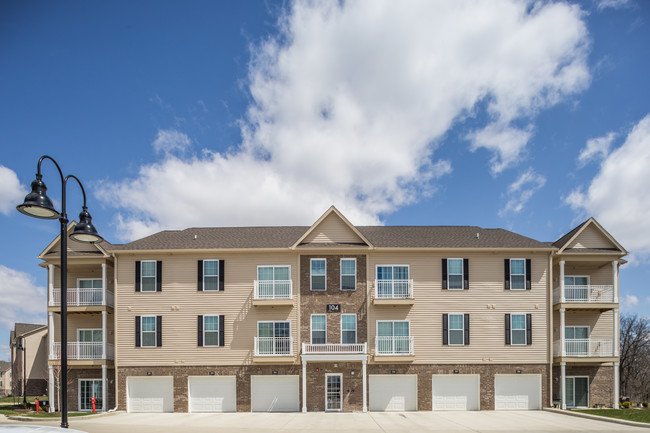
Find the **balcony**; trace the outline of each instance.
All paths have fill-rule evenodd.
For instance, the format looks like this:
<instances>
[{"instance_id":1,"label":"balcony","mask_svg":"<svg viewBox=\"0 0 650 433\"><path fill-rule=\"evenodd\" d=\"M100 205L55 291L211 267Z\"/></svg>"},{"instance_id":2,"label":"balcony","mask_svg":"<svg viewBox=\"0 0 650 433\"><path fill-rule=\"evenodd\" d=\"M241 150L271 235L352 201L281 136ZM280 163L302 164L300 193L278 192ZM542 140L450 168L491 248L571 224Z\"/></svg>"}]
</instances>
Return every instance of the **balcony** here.
<instances>
[{"instance_id":1,"label":"balcony","mask_svg":"<svg viewBox=\"0 0 650 433\"><path fill-rule=\"evenodd\" d=\"M562 297L561 288L554 289L554 304L566 303L571 304L587 304L597 308L602 308L603 304L613 304L619 302L615 298L614 285L564 285L564 295Z\"/></svg>"},{"instance_id":2,"label":"balcony","mask_svg":"<svg viewBox=\"0 0 650 433\"><path fill-rule=\"evenodd\" d=\"M81 361L92 360L114 360L114 346L108 342L106 345L106 354L103 353L103 342L67 342L67 356L68 360L77 360ZM61 359L61 342L55 342L50 346L49 360L57 360Z\"/></svg>"},{"instance_id":3,"label":"balcony","mask_svg":"<svg viewBox=\"0 0 650 433\"><path fill-rule=\"evenodd\" d=\"M616 357L619 355L615 349L613 339L589 339L566 339L564 342L564 354L561 353L561 344L559 340L554 341L554 357L574 357L578 358L601 357Z\"/></svg>"},{"instance_id":4,"label":"balcony","mask_svg":"<svg viewBox=\"0 0 650 433\"><path fill-rule=\"evenodd\" d=\"M353 344L314 344L302 343L302 354L326 354L324 355L333 354L367 354L367 343Z\"/></svg>"},{"instance_id":5,"label":"balcony","mask_svg":"<svg viewBox=\"0 0 650 433\"><path fill-rule=\"evenodd\" d=\"M377 336L375 339L375 356L385 357L386 356L390 356L405 357L414 356L414 338L411 336Z\"/></svg>"},{"instance_id":6,"label":"balcony","mask_svg":"<svg viewBox=\"0 0 650 433\"><path fill-rule=\"evenodd\" d=\"M113 297L113 293L100 288L67 288L67 305L70 307L106 306L112 307L114 302ZM49 306L54 307L60 307L61 303L61 289L53 289L51 298L49 301ZM106 299L104 299L104 292L106 295Z\"/></svg>"},{"instance_id":7,"label":"balcony","mask_svg":"<svg viewBox=\"0 0 650 433\"><path fill-rule=\"evenodd\" d=\"M255 357L264 357L275 359L279 357L293 357L293 344L292 337L255 337Z\"/></svg>"},{"instance_id":8,"label":"balcony","mask_svg":"<svg viewBox=\"0 0 650 433\"><path fill-rule=\"evenodd\" d=\"M292 280L254 280L254 290L253 305L258 306L262 306L293 305L292 292Z\"/></svg>"},{"instance_id":9,"label":"balcony","mask_svg":"<svg viewBox=\"0 0 650 433\"><path fill-rule=\"evenodd\" d=\"M413 294L413 280L375 280L375 296L373 302L376 305L411 305L414 303Z\"/></svg>"}]
</instances>

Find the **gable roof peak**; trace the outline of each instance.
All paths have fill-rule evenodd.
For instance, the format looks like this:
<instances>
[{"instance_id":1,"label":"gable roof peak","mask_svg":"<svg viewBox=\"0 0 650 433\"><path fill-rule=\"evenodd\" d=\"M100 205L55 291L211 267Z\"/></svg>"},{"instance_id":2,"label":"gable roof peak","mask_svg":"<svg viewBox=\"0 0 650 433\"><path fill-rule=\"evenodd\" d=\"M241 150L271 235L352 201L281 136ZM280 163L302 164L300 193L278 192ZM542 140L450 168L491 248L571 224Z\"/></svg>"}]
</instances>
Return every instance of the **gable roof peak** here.
<instances>
[{"instance_id":1,"label":"gable roof peak","mask_svg":"<svg viewBox=\"0 0 650 433\"><path fill-rule=\"evenodd\" d=\"M370 241L333 205L331 205L321 216L317 221L308 228L305 232L291 247L291 249L295 249L302 243L330 216L334 215L364 243L370 248L374 248Z\"/></svg>"}]
</instances>

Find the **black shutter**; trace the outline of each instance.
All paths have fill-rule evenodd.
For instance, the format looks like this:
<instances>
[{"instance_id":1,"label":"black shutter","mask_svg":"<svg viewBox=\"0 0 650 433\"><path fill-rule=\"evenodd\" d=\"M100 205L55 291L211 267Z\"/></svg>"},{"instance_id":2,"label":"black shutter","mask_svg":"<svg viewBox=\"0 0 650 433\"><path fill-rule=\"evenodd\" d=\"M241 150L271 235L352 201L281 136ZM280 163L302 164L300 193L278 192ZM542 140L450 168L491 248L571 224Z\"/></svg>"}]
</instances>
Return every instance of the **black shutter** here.
<instances>
[{"instance_id":1,"label":"black shutter","mask_svg":"<svg viewBox=\"0 0 650 433\"><path fill-rule=\"evenodd\" d=\"M156 291L161 292L162 290L162 261L157 261L156 264Z\"/></svg>"},{"instance_id":2,"label":"black shutter","mask_svg":"<svg viewBox=\"0 0 650 433\"><path fill-rule=\"evenodd\" d=\"M197 339L198 345L199 347L203 346L203 315L198 315L197 334Z\"/></svg>"},{"instance_id":3,"label":"black shutter","mask_svg":"<svg viewBox=\"0 0 650 433\"><path fill-rule=\"evenodd\" d=\"M203 260L199 260L198 263L197 285L197 290L199 291L203 291Z\"/></svg>"},{"instance_id":4,"label":"black shutter","mask_svg":"<svg viewBox=\"0 0 650 433\"><path fill-rule=\"evenodd\" d=\"M463 280L463 289L468 291L469 287L469 260L467 259L463 259L463 271L464 275Z\"/></svg>"},{"instance_id":5,"label":"black shutter","mask_svg":"<svg viewBox=\"0 0 650 433\"><path fill-rule=\"evenodd\" d=\"M225 334L225 330L224 325L225 319L224 315L219 315L219 346L221 347L225 346L225 337L224 339Z\"/></svg>"},{"instance_id":6,"label":"black shutter","mask_svg":"<svg viewBox=\"0 0 650 433\"><path fill-rule=\"evenodd\" d=\"M531 290L531 259L526 259L526 290Z\"/></svg>"},{"instance_id":7,"label":"black shutter","mask_svg":"<svg viewBox=\"0 0 650 433\"><path fill-rule=\"evenodd\" d=\"M219 291L224 291L225 267L225 265L224 260L219 260Z\"/></svg>"},{"instance_id":8,"label":"black shutter","mask_svg":"<svg viewBox=\"0 0 650 433\"><path fill-rule=\"evenodd\" d=\"M443 314L442 318L443 322L443 345L448 345L448 314Z\"/></svg>"},{"instance_id":9,"label":"black shutter","mask_svg":"<svg viewBox=\"0 0 650 433\"><path fill-rule=\"evenodd\" d=\"M469 346L470 342L470 326L469 319L470 315L468 314L464 314L464 344Z\"/></svg>"},{"instance_id":10,"label":"black shutter","mask_svg":"<svg viewBox=\"0 0 650 433\"><path fill-rule=\"evenodd\" d=\"M448 278L447 259L443 257L442 262L442 289L447 291L448 287Z\"/></svg>"},{"instance_id":11,"label":"black shutter","mask_svg":"<svg viewBox=\"0 0 650 433\"><path fill-rule=\"evenodd\" d=\"M136 260L135 265L135 291L140 293L141 289L141 262Z\"/></svg>"},{"instance_id":12,"label":"black shutter","mask_svg":"<svg viewBox=\"0 0 650 433\"><path fill-rule=\"evenodd\" d=\"M504 263L504 270L505 290L510 290L510 260L505 258Z\"/></svg>"},{"instance_id":13,"label":"black shutter","mask_svg":"<svg viewBox=\"0 0 650 433\"><path fill-rule=\"evenodd\" d=\"M526 314L526 337L527 345L531 345L532 343L532 315L530 314Z\"/></svg>"},{"instance_id":14,"label":"black shutter","mask_svg":"<svg viewBox=\"0 0 650 433\"><path fill-rule=\"evenodd\" d=\"M162 316L156 316L156 322L157 320L156 327L156 347L162 347Z\"/></svg>"},{"instance_id":15,"label":"black shutter","mask_svg":"<svg viewBox=\"0 0 650 433\"><path fill-rule=\"evenodd\" d=\"M141 347L141 317L136 315L135 320L135 347Z\"/></svg>"},{"instance_id":16,"label":"black shutter","mask_svg":"<svg viewBox=\"0 0 650 433\"><path fill-rule=\"evenodd\" d=\"M505 344L507 345L511 345L511 335L510 314L505 314Z\"/></svg>"}]
</instances>

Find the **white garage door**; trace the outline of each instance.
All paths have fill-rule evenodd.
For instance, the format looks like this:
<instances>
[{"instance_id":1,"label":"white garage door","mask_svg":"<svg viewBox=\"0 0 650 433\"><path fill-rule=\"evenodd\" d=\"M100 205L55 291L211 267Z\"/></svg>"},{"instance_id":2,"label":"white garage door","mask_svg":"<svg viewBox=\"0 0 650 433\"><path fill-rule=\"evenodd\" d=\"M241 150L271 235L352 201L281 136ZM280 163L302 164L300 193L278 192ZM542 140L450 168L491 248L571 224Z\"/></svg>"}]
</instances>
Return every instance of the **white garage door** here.
<instances>
[{"instance_id":1,"label":"white garage door","mask_svg":"<svg viewBox=\"0 0 650 433\"><path fill-rule=\"evenodd\" d=\"M537 410L541 409L541 375L535 374L520 374L516 375L495 375L495 410Z\"/></svg>"},{"instance_id":2,"label":"white garage door","mask_svg":"<svg viewBox=\"0 0 650 433\"><path fill-rule=\"evenodd\" d=\"M236 412L236 376L194 376L188 378L189 412Z\"/></svg>"},{"instance_id":3,"label":"white garage door","mask_svg":"<svg viewBox=\"0 0 650 433\"><path fill-rule=\"evenodd\" d=\"M370 410L377 411L412 411L417 410L417 375L369 375L369 400Z\"/></svg>"},{"instance_id":4,"label":"white garage door","mask_svg":"<svg viewBox=\"0 0 650 433\"><path fill-rule=\"evenodd\" d=\"M128 412L173 412L173 377L127 377L127 408Z\"/></svg>"},{"instance_id":5,"label":"white garage door","mask_svg":"<svg viewBox=\"0 0 650 433\"><path fill-rule=\"evenodd\" d=\"M299 410L299 375L266 375L264 376L251 376L251 408L253 412L294 412Z\"/></svg>"},{"instance_id":6,"label":"white garage door","mask_svg":"<svg viewBox=\"0 0 650 433\"><path fill-rule=\"evenodd\" d=\"M479 410L479 397L480 391L479 387L480 379L479 375L432 375L433 410Z\"/></svg>"}]
</instances>

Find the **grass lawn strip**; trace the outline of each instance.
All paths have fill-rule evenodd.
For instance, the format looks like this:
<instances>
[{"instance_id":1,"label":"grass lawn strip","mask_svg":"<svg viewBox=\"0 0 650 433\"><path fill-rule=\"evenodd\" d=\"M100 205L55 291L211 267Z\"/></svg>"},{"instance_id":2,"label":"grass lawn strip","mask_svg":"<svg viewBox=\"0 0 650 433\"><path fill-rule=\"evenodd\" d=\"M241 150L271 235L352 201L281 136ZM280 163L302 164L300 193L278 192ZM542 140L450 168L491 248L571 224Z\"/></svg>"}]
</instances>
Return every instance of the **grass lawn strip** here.
<instances>
[{"instance_id":1,"label":"grass lawn strip","mask_svg":"<svg viewBox=\"0 0 650 433\"><path fill-rule=\"evenodd\" d=\"M650 423L650 410L632 409L592 409L594 410L585 409L583 410L572 410L575 412L620 419L637 422L646 423Z\"/></svg>"}]
</instances>

